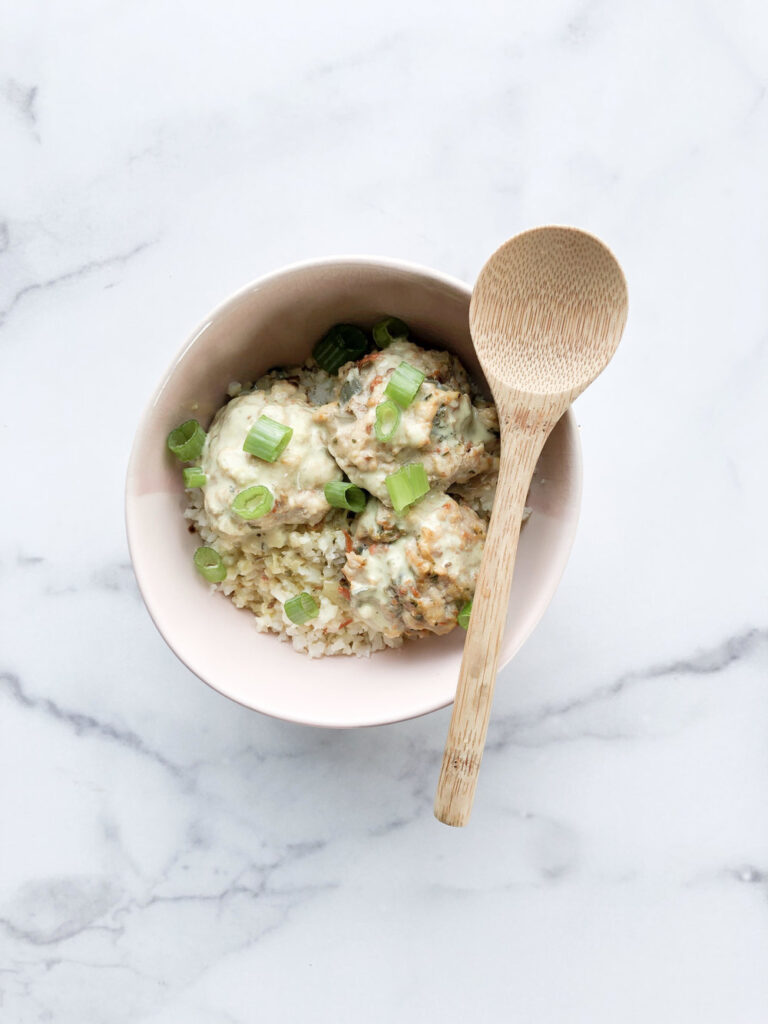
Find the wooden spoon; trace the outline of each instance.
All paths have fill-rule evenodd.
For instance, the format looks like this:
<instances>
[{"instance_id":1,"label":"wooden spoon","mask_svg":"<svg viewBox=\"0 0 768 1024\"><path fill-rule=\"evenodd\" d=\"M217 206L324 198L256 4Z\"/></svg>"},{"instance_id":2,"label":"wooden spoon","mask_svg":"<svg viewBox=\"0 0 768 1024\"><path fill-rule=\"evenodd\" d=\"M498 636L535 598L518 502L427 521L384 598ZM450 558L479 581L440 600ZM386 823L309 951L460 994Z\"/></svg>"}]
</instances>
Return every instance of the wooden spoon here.
<instances>
[{"instance_id":1,"label":"wooden spoon","mask_svg":"<svg viewBox=\"0 0 768 1024\"><path fill-rule=\"evenodd\" d=\"M470 303L470 328L474 345L497 406L501 431L501 450L499 479L476 588L457 689L435 800L435 816L447 825L462 826L469 820L490 716L491 704L524 505L538 457L552 429L571 403L604 369L618 346L627 317L627 289L623 273L612 253L595 237L570 227L544 227L525 232L502 244L481 270Z\"/></svg>"}]
</instances>

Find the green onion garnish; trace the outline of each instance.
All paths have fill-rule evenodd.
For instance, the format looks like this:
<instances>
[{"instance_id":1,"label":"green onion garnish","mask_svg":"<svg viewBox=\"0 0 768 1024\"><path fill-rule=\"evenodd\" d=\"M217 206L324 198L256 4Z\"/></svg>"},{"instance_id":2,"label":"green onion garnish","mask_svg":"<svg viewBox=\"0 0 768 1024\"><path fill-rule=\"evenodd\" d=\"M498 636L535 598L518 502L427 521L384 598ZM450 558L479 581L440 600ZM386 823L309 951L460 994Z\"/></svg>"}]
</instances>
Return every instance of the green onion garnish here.
<instances>
[{"instance_id":1,"label":"green onion garnish","mask_svg":"<svg viewBox=\"0 0 768 1024\"><path fill-rule=\"evenodd\" d=\"M196 419L190 419L171 431L167 438L167 445L169 449L180 461L185 462L197 459L202 452L206 437L206 433Z\"/></svg>"},{"instance_id":2,"label":"green onion garnish","mask_svg":"<svg viewBox=\"0 0 768 1024\"><path fill-rule=\"evenodd\" d=\"M332 481L325 484L324 489L325 498L332 507L344 509L357 513L364 511L366 503L366 496L363 490L350 482L340 481Z\"/></svg>"},{"instance_id":3,"label":"green onion garnish","mask_svg":"<svg viewBox=\"0 0 768 1024\"><path fill-rule=\"evenodd\" d=\"M468 626L473 603L472 600L466 602L458 613L457 622L460 627L466 630Z\"/></svg>"},{"instance_id":4,"label":"green onion garnish","mask_svg":"<svg viewBox=\"0 0 768 1024\"><path fill-rule=\"evenodd\" d=\"M293 434L293 429L262 415L251 428L243 444L243 450L256 457L271 463L276 461L286 448Z\"/></svg>"},{"instance_id":5,"label":"green onion garnish","mask_svg":"<svg viewBox=\"0 0 768 1024\"><path fill-rule=\"evenodd\" d=\"M400 422L401 416L401 412L399 406L391 400L387 400L376 405L374 430L376 438L381 442L389 441L393 436Z\"/></svg>"},{"instance_id":6,"label":"green onion garnish","mask_svg":"<svg viewBox=\"0 0 768 1024\"><path fill-rule=\"evenodd\" d=\"M364 355L368 348L369 343L366 334L358 327L348 324L339 324L332 327L315 346L312 354L320 368L331 374L336 374L339 368L347 362L358 359Z\"/></svg>"},{"instance_id":7,"label":"green onion garnish","mask_svg":"<svg viewBox=\"0 0 768 1024\"><path fill-rule=\"evenodd\" d=\"M399 365L390 379L385 389L385 394L395 401L401 408L405 409L412 403L426 375L403 360Z\"/></svg>"},{"instance_id":8,"label":"green onion garnish","mask_svg":"<svg viewBox=\"0 0 768 1024\"><path fill-rule=\"evenodd\" d=\"M208 480L202 470L199 466L183 468L183 473L184 485L186 489L198 488L204 486Z\"/></svg>"},{"instance_id":9,"label":"green onion garnish","mask_svg":"<svg viewBox=\"0 0 768 1024\"><path fill-rule=\"evenodd\" d=\"M219 554L211 547L204 546L199 548L195 551L194 558L194 563L199 573L209 582L214 583L219 582L225 579L227 574L226 568Z\"/></svg>"},{"instance_id":10,"label":"green onion garnish","mask_svg":"<svg viewBox=\"0 0 768 1024\"><path fill-rule=\"evenodd\" d=\"M272 510L274 503L274 495L266 486L256 485L247 488L237 494L232 503L232 510L241 518L245 520L254 520L262 517Z\"/></svg>"},{"instance_id":11,"label":"green onion garnish","mask_svg":"<svg viewBox=\"0 0 768 1024\"><path fill-rule=\"evenodd\" d=\"M422 463L413 463L402 467L397 472L386 477L385 482L394 510L398 513L425 495L430 490L427 475Z\"/></svg>"},{"instance_id":12,"label":"green onion garnish","mask_svg":"<svg viewBox=\"0 0 768 1024\"><path fill-rule=\"evenodd\" d=\"M284 604L284 609L285 613L290 620L296 624L301 625L318 615L319 611L319 604L308 592L303 592L287 600Z\"/></svg>"},{"instance_id":13,"label":"green onion garnish","mask_svg":"<svg viewBox=\"0 0 768 1024\"><path fill-rule=\"evenodd\" d=\"M383 349L397 341L404 341L408 339L410 331L407 325L400 319L396 317L388 317L374 324L372 331L373 339L378 348Z\"/></svg>"}]
</instances>

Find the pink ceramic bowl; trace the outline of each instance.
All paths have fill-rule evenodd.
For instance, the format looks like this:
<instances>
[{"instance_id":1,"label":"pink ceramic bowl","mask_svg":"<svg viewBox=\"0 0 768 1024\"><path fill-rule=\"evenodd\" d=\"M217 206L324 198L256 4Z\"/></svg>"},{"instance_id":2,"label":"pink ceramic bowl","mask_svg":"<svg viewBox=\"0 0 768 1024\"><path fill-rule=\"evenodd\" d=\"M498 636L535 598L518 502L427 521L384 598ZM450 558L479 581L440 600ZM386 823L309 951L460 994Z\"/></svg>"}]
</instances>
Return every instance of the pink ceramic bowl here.
<instances>
[{"instance_id":1,"label":"pink ceramic bowl","mask_svg":"<svg viewBox=\"0 0 768 1024\"><path fill-rule=\"evenodd\" d=\"M126 502L128 540L135 573L147 608L167 643L192 672L221 693L245 706L282 719L319 726L347 727L383 724L418 716L449 704L453 700L465 633L459 627L447 636L409 642L399 649L377 653L366 659L339 657L311 660L274 636L257 633L249 612L237 609L224 595L212 594L193 569L192 554L199 541L187 529L181 472L164 444L169 430L192 415L207 426L232 380L253 380L273 366L303 362L318 337L335 321L368 324L385 314L396 314L409 323L416 337L456 353L473 376L484 381L468 332L469 286L421 266L385 259L352 257L317 260L292 266L251 283L212 312L177 353L141 419L128 468ZM558 424L543 452L531 492L532 517L522 532L499 666L507 664L542 617L565 567L577 525L581 480L580 444L571 411Z\"/></svg>"}]
</instances>

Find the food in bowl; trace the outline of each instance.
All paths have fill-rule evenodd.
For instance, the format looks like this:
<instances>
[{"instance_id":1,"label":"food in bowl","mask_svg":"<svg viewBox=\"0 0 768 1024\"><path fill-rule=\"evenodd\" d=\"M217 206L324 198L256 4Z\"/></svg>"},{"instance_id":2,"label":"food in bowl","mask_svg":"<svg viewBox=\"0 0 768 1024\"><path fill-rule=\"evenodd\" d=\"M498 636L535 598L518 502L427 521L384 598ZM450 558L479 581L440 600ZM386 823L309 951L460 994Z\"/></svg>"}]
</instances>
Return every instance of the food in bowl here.
<instances>
[{"instance_id":1,"label":"food in bowl","mask_svg":"<svg viewBox=\"0 0 768 1024\"><path fill-rule=\"evenodd\" d=\"M204 579L253 615L257 630L276 633L313 658L330 654L365 654L402 644L405 639L445 633L467 624L498 474L499 432L495 407L481 393L454 354L414 343L404 322L390 316L374 325L371 339L363 329L349 324L336 325L325 334L303 366L273 369L252 384L231 383L228 400L216 413L207 434L194 419L170 433L167 446L183 462L196 464L183 469L189 500L186 515L202 542L194 562Z\"/></svg>"}]
</instances>

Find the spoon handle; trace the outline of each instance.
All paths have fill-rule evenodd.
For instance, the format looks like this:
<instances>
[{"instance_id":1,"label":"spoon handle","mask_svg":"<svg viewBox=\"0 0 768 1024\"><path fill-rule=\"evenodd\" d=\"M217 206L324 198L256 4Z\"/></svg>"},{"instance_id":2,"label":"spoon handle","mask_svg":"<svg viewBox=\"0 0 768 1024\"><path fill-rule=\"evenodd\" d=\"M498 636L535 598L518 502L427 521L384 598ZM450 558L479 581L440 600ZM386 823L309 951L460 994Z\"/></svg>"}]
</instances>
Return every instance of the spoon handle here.
<instances>
[{"instance_id":1,"label":"spoon handle","mask_svg":"<svg viewBox=\"0 0 768 1024\"><path fill-rule=\"evenodd\" d=\"M470 815L489 721L499 653L506 620L508 600L524 506L537 460L552 426L549 422L532 428L529 419L526 430L520 430L511 425L502 441L499 478L476 587L455 699L437 789L434 809L436 818L449 825L464 826ZM511 415L506 421L515 424Z\"/></svg>"}]
</instances>

